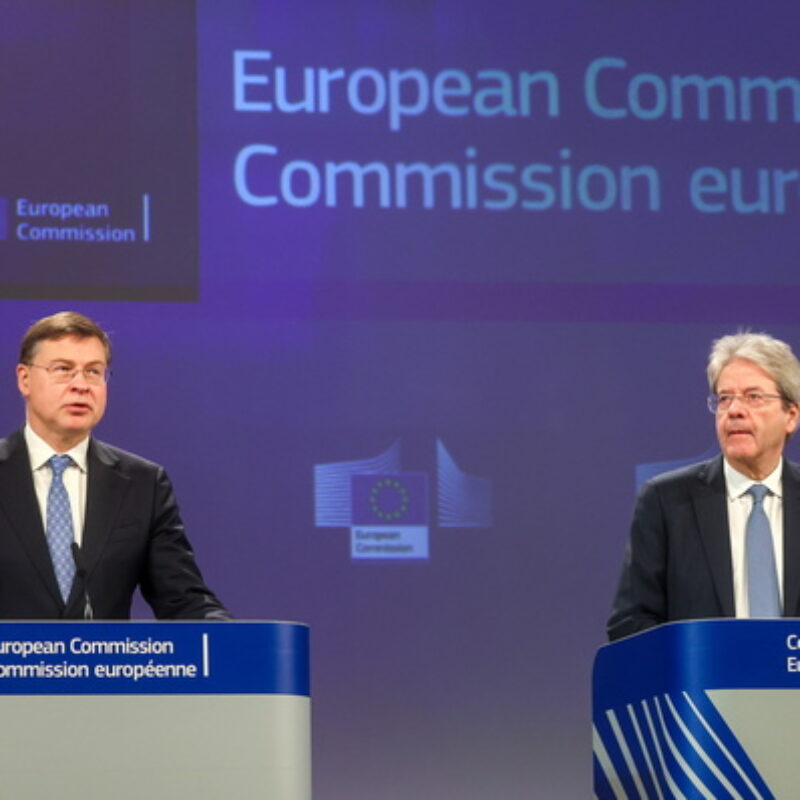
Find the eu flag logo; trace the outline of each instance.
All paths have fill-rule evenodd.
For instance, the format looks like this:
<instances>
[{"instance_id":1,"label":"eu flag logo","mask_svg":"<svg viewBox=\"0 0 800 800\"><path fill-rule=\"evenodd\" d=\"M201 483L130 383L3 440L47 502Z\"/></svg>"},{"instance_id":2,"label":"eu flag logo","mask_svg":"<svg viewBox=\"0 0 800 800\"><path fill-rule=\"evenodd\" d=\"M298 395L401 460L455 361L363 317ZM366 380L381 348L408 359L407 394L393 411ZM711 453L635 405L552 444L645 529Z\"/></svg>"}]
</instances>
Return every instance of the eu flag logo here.
<instances>
[{"instance_id":1,"label":"eu flag logo","mask_svg":"<svg viewBox=\"0 0 800 800\"><path fill-rule=\"evenodd\" d=\"M381 474L357 474L352 476L352 525L409 526L428 525L428 475L419 471Z\"/></svg>"}]
</instances>

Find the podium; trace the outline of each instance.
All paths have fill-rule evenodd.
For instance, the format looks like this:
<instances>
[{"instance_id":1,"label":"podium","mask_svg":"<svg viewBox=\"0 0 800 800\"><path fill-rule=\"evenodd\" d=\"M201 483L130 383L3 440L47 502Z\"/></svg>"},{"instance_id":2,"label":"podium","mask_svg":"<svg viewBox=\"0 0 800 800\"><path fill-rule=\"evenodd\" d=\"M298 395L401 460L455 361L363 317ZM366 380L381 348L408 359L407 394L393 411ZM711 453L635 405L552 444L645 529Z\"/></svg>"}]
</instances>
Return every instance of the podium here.
<instances>
[{"instance_id":1,"label":"podium","mask_svg":"<svg viewBox=\"0 0 800 800\"><path fill-rule=\"evenodd\" d=\"M310 739L309 634L305 625L277 622L0 622L0 782L3 797L26 800L57 797L63 800L124 800L188 798L195 800L257 800L311 800Z\"/></svg>"},{"instance_id":2,"label":"podium","mask_svg":"<svg viewBox=\"0 0 800 800\"><path fill-rule=\"evenodd\" d=\"M796 800L800 795L800 757L795 750L795 734L800 726L800 619L752 620L721 619L666 624L602 647L596 655L593 674L594 795L600 800L620 800L630 798L718 798Z\"/></svg>"}]
</instances>

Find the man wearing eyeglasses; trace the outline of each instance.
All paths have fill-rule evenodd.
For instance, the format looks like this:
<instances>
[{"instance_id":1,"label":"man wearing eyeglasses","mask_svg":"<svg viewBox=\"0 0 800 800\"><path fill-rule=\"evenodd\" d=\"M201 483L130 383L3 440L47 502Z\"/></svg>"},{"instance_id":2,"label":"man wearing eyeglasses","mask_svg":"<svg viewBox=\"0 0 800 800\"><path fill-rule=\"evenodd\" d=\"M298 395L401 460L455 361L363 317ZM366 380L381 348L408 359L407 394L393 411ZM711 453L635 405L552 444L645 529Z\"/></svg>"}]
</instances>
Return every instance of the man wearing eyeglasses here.
<instances>
[{"instance_id":1,"label":"man wearing eyeglasses","mask_svg":"<svg viewBox=\"0 0 800 800\"><path fill-rule=\"evenodd\" d=\"M765 334L744 333L723 337L713 344L708 361L709 409L714 415L721 455L713 460L661 475L646 483L637 499L625 561L608 625L611 641L671 620L723 617L761 617L800 616L800 467L783 459L784 445L797 428L800 398L800 364L788 344Z\"/></svg>"},{"instance_id":2,"label":"man wearing eyeglasses","mask_svg":"<svg viewBox=\"0 0 800 800\"><path fill-rule=\"evenodd\" d=\"M35 322L23 337L17 369L17 385L25 402L26 423L23 429L0 442L0 618L49 619L92 617L100 619L128 619L133 592L138 586L159 619L228 619L230 614L204 583L185 534L169 479L160 466L95 440L90 434L105 413L111 349L107 334L89 318L73 312L62 312Z\"/></svg>"}]
</instances>

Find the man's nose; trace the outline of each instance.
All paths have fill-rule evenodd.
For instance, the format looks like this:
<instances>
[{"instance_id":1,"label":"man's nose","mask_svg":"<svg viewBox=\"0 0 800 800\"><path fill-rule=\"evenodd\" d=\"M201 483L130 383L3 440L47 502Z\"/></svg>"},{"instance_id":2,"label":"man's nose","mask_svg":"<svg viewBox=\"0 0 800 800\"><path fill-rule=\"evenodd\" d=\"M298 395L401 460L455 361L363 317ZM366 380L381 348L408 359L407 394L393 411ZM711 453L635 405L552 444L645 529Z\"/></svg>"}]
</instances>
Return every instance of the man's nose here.
<instances>
[{"instance_id":1,"label":"man's nose","mask_svg":"<svg viewBox=\"0 0 800 800\"><path fill-rule=\"evenodd\" d=\"M71 388L75 388L82 391L88 390L89 386L86 376L83 369L76 369L69 382Z\"/></svg>"},{"instance_id":2,"label":"man's nose","mask_svg":"<svg viewBox=\"0 0 800 800\"><path fill-rule=\"evenodd\" d=\"M744 412L746 405L742 396L738 395L733 395L728 410L728 414L740 414Z\"/></svg>"}]
</instances>

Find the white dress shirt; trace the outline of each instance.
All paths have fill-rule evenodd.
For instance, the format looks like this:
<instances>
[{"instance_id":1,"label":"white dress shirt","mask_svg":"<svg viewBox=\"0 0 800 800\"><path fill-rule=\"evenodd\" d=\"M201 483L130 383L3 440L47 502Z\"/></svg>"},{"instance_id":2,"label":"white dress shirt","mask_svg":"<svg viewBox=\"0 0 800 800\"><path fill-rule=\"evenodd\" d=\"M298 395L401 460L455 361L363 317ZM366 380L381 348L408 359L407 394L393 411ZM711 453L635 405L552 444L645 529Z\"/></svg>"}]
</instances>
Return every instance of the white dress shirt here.
<instances>
[{"instance_id":1,"label":"white dress shirt","mask_svg":"<svg viewBox=\"0 0 800 800\"><path fill-rule=\"evenodd\" d=\"M775 470L762 481L756 481L737 471L724 460L724 472L726 484L730 542L732 562L734 595L736 617L749 617L749 610L745 542L746 525L753 505L753 497L746 492L753 485L760 482L770 490L763 500L764 509L770 524L771 529L781 603L783 605L783 513L782 480L783 461L781 460Z\"/></svg>"}]
</instances>

